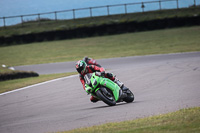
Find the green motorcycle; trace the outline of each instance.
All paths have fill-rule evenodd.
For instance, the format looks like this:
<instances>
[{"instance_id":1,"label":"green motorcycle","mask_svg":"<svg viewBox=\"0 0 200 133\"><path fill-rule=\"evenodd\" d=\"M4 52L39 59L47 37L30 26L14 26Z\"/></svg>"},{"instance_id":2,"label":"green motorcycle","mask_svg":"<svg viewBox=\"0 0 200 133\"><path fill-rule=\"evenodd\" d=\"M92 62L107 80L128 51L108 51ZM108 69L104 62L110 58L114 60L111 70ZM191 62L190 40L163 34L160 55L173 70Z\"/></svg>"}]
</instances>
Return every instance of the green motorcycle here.
<instances>
[{"instance_id":1,"label":"green motorcycle","mask_svg":"<svg viewBox=\"0 0 200 133\"><path fill-rule=\"evenodd\" d=\"M134 101L134 94L126 87L124 85L120 88L116 83L109 79L104 77L100 72L95 72L93 73L89 73L84 76L85 84L85 89L88 94L90 94L95 97L101 100L105 103L111 106L117 105L116 104L116 103L125 101L125 102L129 103ZM120 81L118 80L116 79L116 81Z\"/></svg>"}]
</instances>

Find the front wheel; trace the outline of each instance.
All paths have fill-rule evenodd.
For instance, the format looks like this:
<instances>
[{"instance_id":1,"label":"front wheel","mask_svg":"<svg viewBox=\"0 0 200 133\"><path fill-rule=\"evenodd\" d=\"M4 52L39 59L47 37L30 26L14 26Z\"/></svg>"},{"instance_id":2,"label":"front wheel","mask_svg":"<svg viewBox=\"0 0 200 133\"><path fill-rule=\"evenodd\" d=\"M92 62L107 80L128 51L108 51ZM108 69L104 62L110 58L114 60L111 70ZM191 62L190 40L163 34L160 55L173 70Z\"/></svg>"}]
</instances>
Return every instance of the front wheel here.
<instances>
[{"instance_id":1,"label":"front wheel","mask_svg":"<svg viewBox=\"0 0 200 133\"><path fill-rule=\"evenodd\" d=\"M116 105L116 102L113 96L111 95L109 94L111 93L105 93L103 90L102 92L100 88L96 93L96 94L98 97L99 98L105 103L109 105L110 106L112 106Z\"/></svg>"}]
</instances>

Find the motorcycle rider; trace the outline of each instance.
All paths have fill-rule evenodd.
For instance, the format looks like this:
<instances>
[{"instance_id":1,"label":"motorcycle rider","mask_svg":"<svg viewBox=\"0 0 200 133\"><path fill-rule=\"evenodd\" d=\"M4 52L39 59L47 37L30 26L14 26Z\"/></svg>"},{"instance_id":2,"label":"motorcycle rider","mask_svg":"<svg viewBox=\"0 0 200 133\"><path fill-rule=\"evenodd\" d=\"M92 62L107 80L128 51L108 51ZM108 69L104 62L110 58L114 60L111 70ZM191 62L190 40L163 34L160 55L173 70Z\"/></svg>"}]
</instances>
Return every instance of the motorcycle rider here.
<instances>
[{"instance_id":1,"label":"motorcycle rider","mask_svg":"<svg viewBox=\"0 0 200 133\"><path fill-rule=\"evenodd\" d=\"M105 71L103 67L99 67L94 65L87 65L87 63L85 61L81 60L79 60L76 64L76 70L78 71L80 80L83 86L83 87L85 91L85 83L84 76L88 73L99 72L107 78L108 78L118 84L119 87L122 87L123 85L123 83L116 79L113 75L114 74L109 73L105 73ZM93 102L96 102L100 99L98 99L93 96L92 95L90 99L92 103Z\"/></svg>"},{"instance_id":2,"label":"motorcycle rider","mask_svg":"<svg viewBox=\"0 0 200 133\"><path fill-rule=\"evenodd\" d=\"M101 65L97 64L96 60L91 58L88 58L86 55L83 59L83 61L87 63L89 65L95 65L99 67L101 67Z\"/></svg>"}]
</instances>

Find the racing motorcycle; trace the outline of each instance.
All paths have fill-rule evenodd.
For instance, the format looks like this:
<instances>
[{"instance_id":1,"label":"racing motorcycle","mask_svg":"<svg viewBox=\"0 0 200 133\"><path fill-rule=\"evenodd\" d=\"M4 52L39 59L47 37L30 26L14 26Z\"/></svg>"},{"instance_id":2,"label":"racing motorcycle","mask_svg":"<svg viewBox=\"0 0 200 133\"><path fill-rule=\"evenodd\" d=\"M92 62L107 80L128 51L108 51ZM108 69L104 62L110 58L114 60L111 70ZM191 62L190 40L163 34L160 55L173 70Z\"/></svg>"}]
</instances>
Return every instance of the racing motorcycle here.
<instances>
[{"instance_id":1,"label":"racing motorcycle","mask_svg":"<svg viewBox=\"0 0 200 133\"><path fill-rule=\"evenodd\" d=\"M125 101L125 102L129 103L134 101L134 94L126 87L124 85L120 88L116 83L109 79L104 77L101 73L102 72L95 72L93 73L89 73L84 76L85 82L85 91L89 94L90 94L95 97L101 100L105 103L109 105L109 106L113 106L117 104L116 103ZM116 81L121 82L116 78L115 76Z\"/></svg>"}]
</instances>

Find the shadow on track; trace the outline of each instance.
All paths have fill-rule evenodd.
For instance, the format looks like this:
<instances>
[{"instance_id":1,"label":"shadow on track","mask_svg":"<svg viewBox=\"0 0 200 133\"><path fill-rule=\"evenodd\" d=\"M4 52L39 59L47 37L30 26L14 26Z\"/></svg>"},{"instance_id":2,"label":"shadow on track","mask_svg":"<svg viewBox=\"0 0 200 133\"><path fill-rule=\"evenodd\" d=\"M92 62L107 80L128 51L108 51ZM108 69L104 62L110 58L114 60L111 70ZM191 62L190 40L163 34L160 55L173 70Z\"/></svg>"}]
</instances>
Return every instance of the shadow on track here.
<instances>
[{"instance_id":1,"label":"shadow on track","mask_svg":"<svg viewBox=\"0 0 200 133\"><path fill-rule=\"evenodd\" d=\"M129 105L142 102L143 101L135 101L131 103L124 103L126 102L122 103L118 103L114 106L110 106L106 105L102 106L94 107L82 109L82 110L86 110L97 109L102 109L107 108L118 107L123 105L126 106L124 105Z\"/></svg>"}]
</instances>

